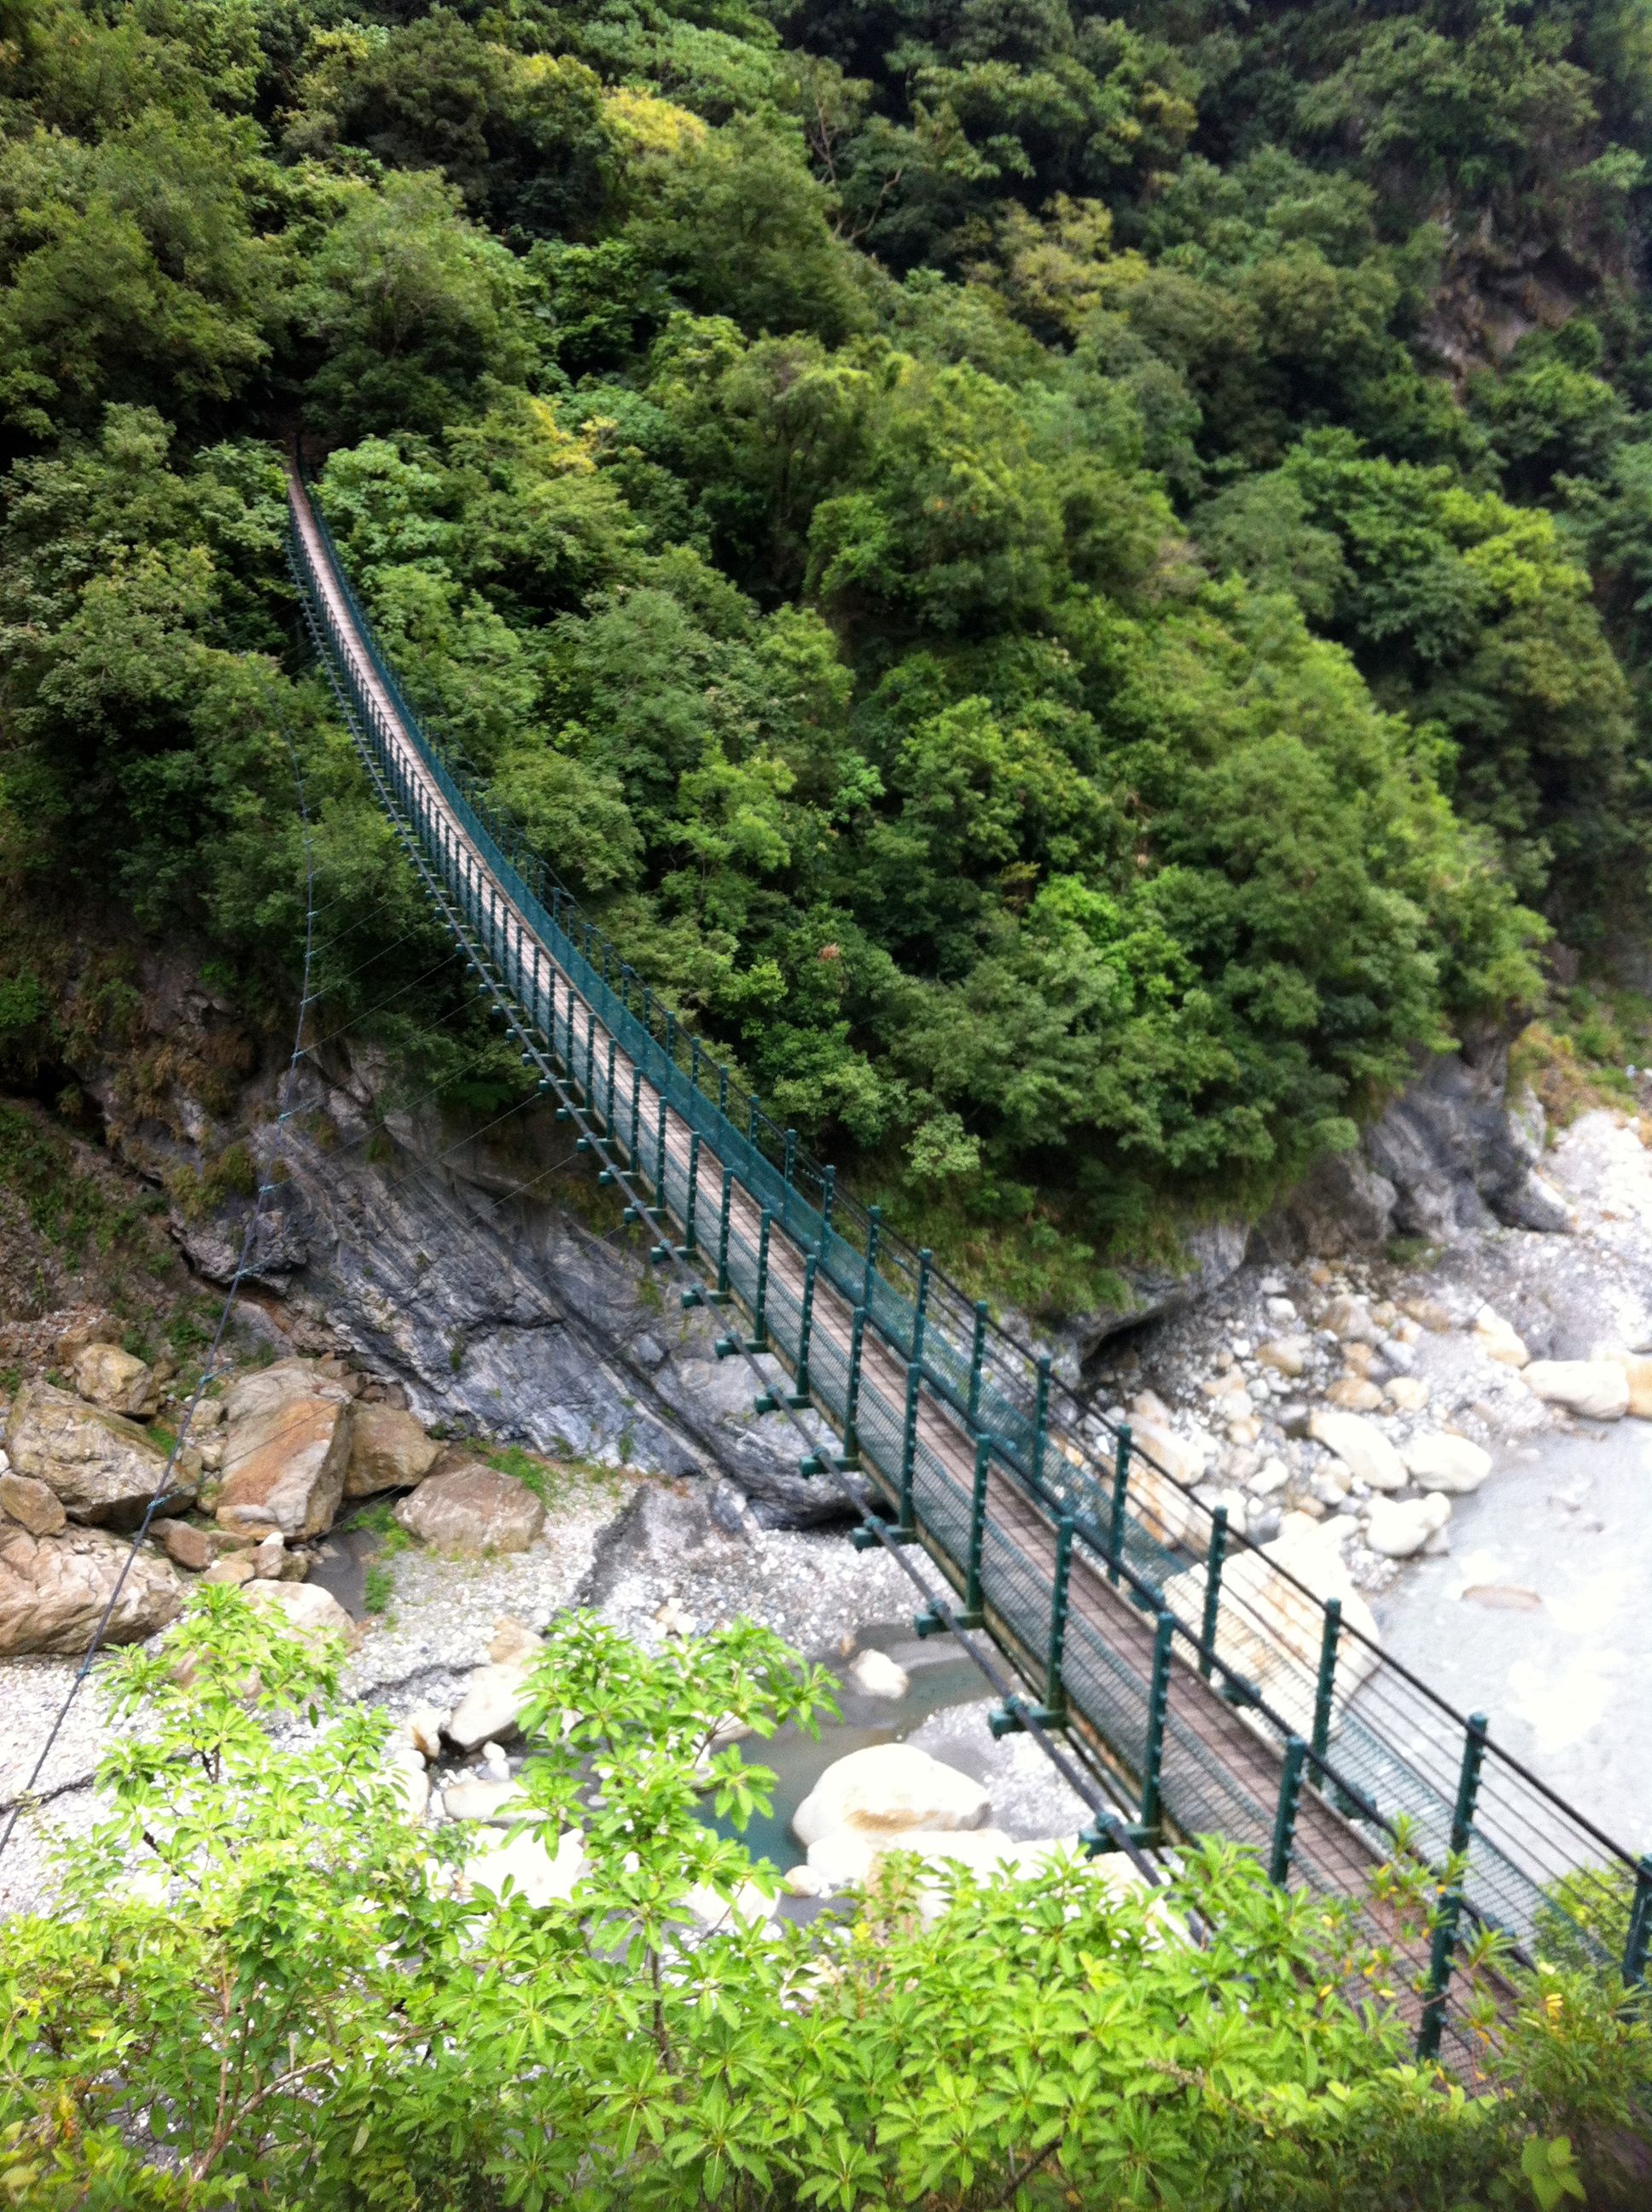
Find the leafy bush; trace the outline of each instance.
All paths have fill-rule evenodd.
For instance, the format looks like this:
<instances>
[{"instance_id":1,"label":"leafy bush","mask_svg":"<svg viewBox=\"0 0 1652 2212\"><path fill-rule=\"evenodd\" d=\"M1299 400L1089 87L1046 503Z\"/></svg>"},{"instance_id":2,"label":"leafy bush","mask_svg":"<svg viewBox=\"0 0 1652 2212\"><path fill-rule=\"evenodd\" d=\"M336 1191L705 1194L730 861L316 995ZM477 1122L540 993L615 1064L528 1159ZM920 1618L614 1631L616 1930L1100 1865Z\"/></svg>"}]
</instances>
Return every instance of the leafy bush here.
<instances>
[{"instance_id":1,"label":"leafy bush","mask_svg":"<svg viewBox=\"0 0 1652 2212\"><path fill-rule=\"evenodd\" d=\"M715 1738L733 1720L764 1737L786 1718L810 1727L830 1707L827 1678L745 1623L649 1657L587 1616L557 1621L532 1672L523 1839L550 1859L578 1831L582 1871L560 1902L468 1890L461 1872L474 1835L410 1826L385 1770L386 1715L337 1700L337 1651L315 1649L228 1589L203 1591L158 1650L118 1655L103 1680L123 1729L101 1765L112 1811L66 1852L63 1908L0 1928L0 2172L14 2201L39 2208L422 2207L727 2208L733 2212L1159 2204L1199 2209L1285 2201L1345 2212L1484 2203L1624 2203L1622 2149L1652 2081L1647 2027L1613 1988L1547 1971L1521 1996L1469 2092L1412 2063L1394 1998L1394 1964L1339 1905L1273 1888L1243 1855L1215 1844L1192 1850L1163 1890L1111 1880L1106 1862L1059 1861L1033 1879L923 1882L898 1858L865 1895L804 1927L764 1924L774 1877L701 1819L703 1796L736 1826L768 1802L772 1777Z\"/></svg>"}]
</instances>

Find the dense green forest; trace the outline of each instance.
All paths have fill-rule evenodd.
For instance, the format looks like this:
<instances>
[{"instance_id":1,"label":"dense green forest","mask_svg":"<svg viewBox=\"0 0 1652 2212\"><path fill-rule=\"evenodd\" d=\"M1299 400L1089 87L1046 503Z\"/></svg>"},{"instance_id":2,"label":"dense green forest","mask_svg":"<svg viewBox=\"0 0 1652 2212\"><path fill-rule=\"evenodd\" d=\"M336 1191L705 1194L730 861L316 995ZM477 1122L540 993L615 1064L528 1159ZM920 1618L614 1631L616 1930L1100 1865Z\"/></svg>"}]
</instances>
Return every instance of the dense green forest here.
<instances>
[{"instance_id":1,"label":"dense green forest","mask_svg":"<svg viewBox=\"0 0 1652 2212\"><path fill-rule=\"evenodd\" d=\"M0 852L8 917L0 1074L26 1083L64 1065L63 940L100 921L193 947L250 1009L276 1006L295 973L302 858L287 743L305 763L330 923L329 1021L370 1020L410 1063L489 1073L437 979L373 1012L433 954L303 653L282 558L281 445L301 422L325 463L323 502L410 687L641 969L814 1142L951 1250L993 1249L1011 1289L1058 1296L1181 1207L1259 1206L1403 1081L1413 1054L1535 1006L1550 935L1604 961L1645 911L1652 829L1652 382L1644 368L1652 8L1643 0L1146 1L1114 14L1069 0L4 0L0 150Z\"/></svg>"}]
</instances>

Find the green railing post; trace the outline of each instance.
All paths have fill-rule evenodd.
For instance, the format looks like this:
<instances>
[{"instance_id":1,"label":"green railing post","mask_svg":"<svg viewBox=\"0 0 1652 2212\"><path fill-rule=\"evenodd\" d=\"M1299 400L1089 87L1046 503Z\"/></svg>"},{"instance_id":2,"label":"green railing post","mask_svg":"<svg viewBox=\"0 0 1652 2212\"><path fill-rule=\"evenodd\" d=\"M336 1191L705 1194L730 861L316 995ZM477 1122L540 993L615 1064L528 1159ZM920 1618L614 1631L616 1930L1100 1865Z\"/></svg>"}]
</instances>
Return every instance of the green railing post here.
<instances>
[{"instance_id":1,"label":"green railing post","mask_svg":"<svg viewBox=\"0 0 1652 2212\"><path fill-rule=\"evenodd\" d=\"M1437 2057L1444 2021L1447 1995L1455 1961L1455 1942L1463 1900L1461 1872L1454 1868L1438 1904L1430 1948L1428 1986L1417 2039L1418 2057L1430 2059ZM1473 1823L1485 1754L1487 1721L1482 1713L1468 1716L1449 1848L1453 1860L1461 1862L1468 1850L1473 1835Z\"/></svg>"},{"instance_id":2,"label":"green railing post","mask_svg":"<svg viewBox=\"0 0 1652 2212\"><path fill-rule=\"evenodd\" d=\"M725 1165L720 1207L716 1285L714 1297L719 1304L726 1303L731 1294L728 1261L733 1180L731 1171Z\"/></svg>"},{"instance_id":3,"label":"green railing post","mask_svg":"<svg viewBox=\"0 0 1652 2212\"><path fill-rule=\"evenodd\" d=\"M793 1183L798 1146L798 1133L795 1128L787 1128L784 1133L784 1149L782 1175L783 1181L789 1192Z\"/></svg>"},{"instance_id":4,"label":"green railing post","mask_svg":"<svg viewBox=\"0 0 1652 2212\"><path fill-rule=\"evenodd\" d=\"M857 1306L852 1313L850 1346L842 1430L843 1451L839 1463L846 1468L859 1464L858 1409L861 1382L866 1317L865 1307Z\"/></svg>"},{"instance_id":5,"label":"green railing post","mask_svg":"<svg viewBox=\"0 0 1652 2212\"><path fill-rule=\"evenodd\" d=\"M1285 1886L1292 1853L1300 1801L1307 1746L1303 1739L1293 1735L1287 1739L1284 1752L1269 1864L1269 1878L1277 1887Z\"/></svg>"},{"instance_id":6,"label":"green railing post","mask_svg":"<svg viewBox=\"0 0 1652 2212\"><path fill-rule=\"evenodd\" d=\"M761 1107L759 1093L748 1093L747 1141L755 1152L758 1149Z\"/></svg>"},{"instance_id":7,"label":"green railing post","mask_svg":"<svg viewBox=\"0 0 1652 2212\"><path fill-rule=\"evenodd\" d=\"M596 1018L594 1010L588 1006L585 1085L585 1099L587 1109L592 1105L594 1099L594 1071Z\"/></svg>"},{"instance_id":8,"label":"green railing post","mask_svg":"<svg viewBox=\"0 0 1652 2212\"><path fill-rule=\"evenodd\" d=\"M692 1085L697 1093L701 1088L701 1044L698 1033L691 1035L690 1046L690 1074Z\"/></svg>"},{"instance_id":9,"label":"green railing post","mask_svg":"<svg viewBox=\"0 0 1652 2212\"><path fill-rule=\"evenodd\" d=\"M727 1117L729 1103L729 1072L726 1065L720 1065L718 1070L718 1111L722 1116Z\"/></svg>"},{"instance_id":10,"label":"green railing post","mask_svg":"<svg viewBox=\"0 0 1652 2212\"><path fill-rule=\"evenodd\" d=\"M823 1170L822 1217L823 1225L823 1247L826 1237L830 1234L835 1196L835 1169L829 1164Z\"/></svg>"},{"instance_id":11,"label":"green railing post","mask_svg":"<svg viewBox=\"0 0 1652 2212\"><path fill-rule=\"evenodd\" d=\"M793 1390L786 1401L795 1410L803 1410L811 1404L810 1365L814 1303L818 1263L818 1253L811 1251L805 1257Z\"/></svg>"},{"instance_id":12,"label":"green railing post","mask_svg":"<svg viewBox=\"0 0 1652 2212\"><path fill-rule=\"evenodd\" d=\"M603 1134L611 1139L615 1132L614 1099L616 1067L616 1039L611 1032L608 1035L603 1115Z\"/></svg>"},{"instance_id":13,"label":"green railing post","mask_svg":"<svg viewBox=\"0 0 1652 2212\"><path fill-rule=\"evenodd\" d=\"M978 1420L989 1304L985 1300L978 1300L975 1305L967 1417L971 1426Z\"/></svg>"},{"instance_id":14,"label":"green railing post","mask_svg":"<svg viewBox=\"0 0 1652 2212\"><path fill-rule=\"evenodd\" d=\"M1644 1978L1649 1947L1652 1943L1652 1855L1643 1855L1637 1862L1634 1892L1622 1966L1622 1978L1630 1988L1638 1985Z\"/></svg>"},{"instance_id":15,"label":"green railing post","mask_svg":"<svg viewBox=\"0 0 1652 2212\"><path fill-rule=\"evenodd\" d=\"M666 1213L666 1196L665 1187L668 1121L667 1107L663 1088L656 1091L655 1160L653 1179L655 1188L655 1216L660 1225L664 1227Z\"/></svg>"},{"instance_id":16,"label":"green railing post","mask_svg":"<svg viewBox=\"0 0 1652 2212\"><path fill-rule=\"evenodd\" d=\"M1335 1672L1341 1623L1341 1600L1332 1596L1325 1604L1311 1736L1311 1747L1315 1761L1323 1761L1327 1749L1333 1707Z\"/></svg>"},{"instance_id":17,"label":"green railing post","mask_svg":"<svg viewBox=\"0 0 1652 2212\"><path fill-rule=\"evenodd\" d=\"M664 1048L669 1069L674 1069L676 1065L675 1055L677 1045L677 1020L673 1009L668 1006L665 1009L664 1023L665 1030Z\"/></svg>"},{"instance_id":18,"label":"green railing post","mask_svg":"<svg viewBox=\"0 0 1652 2212\"><path fill-rule=\"evenodd\" d=\"M635 1173L640 1168L640 1109L641 1073L639 1063L634 1060L632 1063L632 1077L629 1125L629 1158L628 1164L630 1171Z\"/></svg>"},{"instance_id":19,"label":"green railing post","mask_svg":"<svg viewBox=\"0 0 1652 2212\"><path fill-rule=\"evenodd\" d=\"M1206 1577L1198 1662L1200 1676L1208 1680L1212 1673L1218 1633L1221 1581L1226 1550L1229 1516L1226 1507L1218 1506L1214 1509L1206 1563Z\"/></svg>"},{"instance_id":20,"label":"green railing post","mask_svg":"<svg viewBox=\"0 0 1652 2212\"><path fill-rule=\"evenodd\" d=\"M976 1439L963 1609L954 1613L954 1626L959 1628L977 1629L984 1625L981 1581L986 1516L990 1472L991 1440L984 1437Z\"/></svg>"},{"instance_id":21,"label":"green railing post","mask_svg":"<svg viewBox=\"0 0 1652 2212\"><path fill-rule=\"evenodd\" d=\"M1127 1423L1118 1431L1108 1535L1108 1569L1109 1580L1116 1585L1120 1579L1124 1547L1125 1508L1129 1476L1132 1446L1132 1430Z\"/></svg>"},{"instance_id":22,"label":"green railing post","mask_svg":"<svg viewBox=\"0 0 1652 2212\"><path fill-rule=\"evenodd\" d=\"M760 1213L759 1240L753 1304L753 1333L747 1347L754 1352L767 1352L769 1348L767 1328L766 1303L773 1219L772 1211L765 1207Z\"/></svg>"},{"instance_id":23,"label":"green railing post","mask_svg":"<svg viewBox=\"0 0 1652 2212\"><path fill-rule=\"evenodd\" d=\"M912 1327L912 1358L921 1363L926 1323L932 1253L930 1248L921 1248L918 1255L919 1268Z\"/></svg>"},{"instance_id":24,"label":"green railing post","mask_svg":"<svg viewBox=\"0 0 1652 2212\"><path fill-rule=\"evenodd\" d=\"M701 1140L698 1130L692 1130L689 1134L689 1160L688 1174L684 1244L680 1248L681 1257L691 1257L698 1249L696 1226L697 1193Z\"/></svg>"},{"instance_id":25,"label":"green railing post","mask_svg":"<svg viewBox=\"0 0 1652 2212\"><path fill-rule=\"evenodd\" d=\"M902 1437L902 1447L898 1480L899 1516L896 1529L915 1539L914 1488L920 1400L921 1370L915 1363L908 1364Z\"/></svg>"},{"instance_id":26,"label":"green railing post","mask_svg":"<svg viewBox=\"0 0 1652 2212\"><path fill-rule=\"evenodd\" d=\"M1162 1811L1162 1768L1168 1705L1172 1644L1175 1632L1174 1616L1165 1609L1157 1614L1148 1698L1140 1802L1140 1827L1145 1835L1154 1836L1159 1828Z\"/></svg>"},{"instance_id":27,"label":"green railing post","mask_svg":"<svg viewBox=\"0 0 1652 2212\"><path fill-rule=\"evenodd\" d=\"M1044 1700L1036 1717L1048 1727L1065 1726L1067 1713L1062 1673L1069 1602L1069 1591L1075 1523L1072 1517L1064 1516L1058 1524L1049 1637L1047 1652Z\"/></svg>"},{"instance_id":28,"label":"green railing post","mask_svg":"<svg viewBox=\"0 0 1652 2212\"><path fill-rule=\"evenodd\" d=\"M881 1206L874 1204L868 1207L868 1224L861 1304L870 1310L872 1302L872 1292L877 1270L877 1261L881 1234L882 1218Z\"/></svg>"},{"instance_id":29,"label":"green railing post","mask_svg":"<svg viewBox=\"0 0 1652 2212\"><path fill-rule=\"evenodd\" d=\"M1049 1354L1038 1357L1035 1418L1035 1434L1032 1473L1034 1484L1042 1486L1048 1439L1049 1390L1053 1362Z\"/></svg>"}]
</instances>

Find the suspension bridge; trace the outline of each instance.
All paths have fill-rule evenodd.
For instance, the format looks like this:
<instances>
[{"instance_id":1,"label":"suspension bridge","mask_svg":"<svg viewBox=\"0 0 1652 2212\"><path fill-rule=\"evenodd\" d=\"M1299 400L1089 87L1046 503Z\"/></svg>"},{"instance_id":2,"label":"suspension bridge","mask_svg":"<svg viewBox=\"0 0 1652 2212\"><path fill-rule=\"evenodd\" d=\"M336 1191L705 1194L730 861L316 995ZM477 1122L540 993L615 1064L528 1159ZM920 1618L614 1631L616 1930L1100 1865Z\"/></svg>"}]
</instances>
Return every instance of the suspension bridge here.
<instances>
[{"instance_id":1,"label":"suspension bridge","mask_svg":"<svg viewBox=\"0 0 1652 2212\"><path fill-rule=\"evenodd\" d=\"M635 973L427 726L403 694L304 477L290 474L290 559L308 627L366 771L438 914L603 1182L616 1186L683 1304L721 1311L718 1354L752 1363L756 1410L795 1424L803 1474L851 1486L867 1510L854 1540L926 1559L943 1585L918 1619L919 1633L984 1634L1003 1662L994 1731L1030 1730L1098 1808L1090 1844L1133 1853L1213 1832L1256 1848L1276 1880L1357 1899L1382 1929L1370 1877L1396 1853L1430 1870L1439 1898L1431 1934L1400 1947L1415 1986L1401 1993L1425 2056L1462 2037L1463 1958L1479 1931L1499 1933L1519 1958L1558 1937L1639 1981L1652 1938L1652 1856L1637 1859L1498 1745L1480 1715L1462 1716L1285 1566L1170 1479L1121 1425L1100 1459L1079 1438L1079 1405L1037 1358L836 1184Z\"/></svg>"}]
</instances>

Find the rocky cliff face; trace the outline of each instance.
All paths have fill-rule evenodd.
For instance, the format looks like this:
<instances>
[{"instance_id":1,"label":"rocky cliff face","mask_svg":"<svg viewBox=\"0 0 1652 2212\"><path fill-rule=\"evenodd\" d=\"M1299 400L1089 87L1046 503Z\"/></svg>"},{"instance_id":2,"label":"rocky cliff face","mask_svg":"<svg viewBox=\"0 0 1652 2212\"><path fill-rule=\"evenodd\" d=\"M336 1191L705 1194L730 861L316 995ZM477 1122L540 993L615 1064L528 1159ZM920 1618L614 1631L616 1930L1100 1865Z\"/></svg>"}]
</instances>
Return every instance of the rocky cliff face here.
<instances>
[{"instance_id":1,"label":"rocky cliff face","mask_svg":"<svg viewBox=\"0 0 1652 2212\"><path fill-rule=\"evenodd\" d=\"M281 1135L276 1188L265 1198L246 1285L278 1338L301 1350L347 1352L370 1370L398 1378L422 1420L585 1459L672 1475L729 1476L762 1523L796 1528L844 1516L841 1489L799 1475L796 1431L756 1421L750 1367L714 1358L720 1316L678 1310L671 1285L655 1282L638 1237L622 1230L550 1106L536 1104L481 1128L435 1106L381 1115L386 1071L377 1055L335 1046L301 1072ZM100 1109L117 1157L169 1191L172 1228L199 1275L222 1285L234 1273L258 1175L275 1155L283 1046L247 1036L228 1006L171 960L145 968L142 1033L73 1070ZM748 1510L722 1490L725 1512Z\"/></svg>"},{"instance_id":2,"label":"rocky cliff face","mask_svg":"<svg viewBox=\"0 0 1652 2212\"><path fill-rule=\"evenodd\" d=\"M548 1107L531 1107L477 1133L436 1107L380 1115L386 1070L374 1055L334 1048L321 1067L307 1066L284 1133L282 1180L266 1206L250 1276L276 1329L301 1349L338 1348L401 1382L422 1419L596 1461L677 1476L695 1473L728 1476L766 1525L805 1526L845 1511L838 1489L799 1477L789 1433L756 1421L745 1363L715 1359L716 1316L677 1310L670 1286L656 1284L638 1241L620 1228ZM1187 1309L1230 1279L1243 1263L1376 1254L1397 1235L1449 1246L1496 1222L1542 1231L1566 1226L1566 1204L1538 1173L1542 1115L1507 1109L1507 1040L1491 1036L1419 1063L1416 1079L1347 1155L1327 1160L1260 1226L1215 1222L1192 1234L1186 1270L1136 1271L1130 1308L1076 1317L1065 1332L1064 1362L1074 1373L1109 1337L1142 1320ZM233 1274L251 1195L225 1190L218 1166L239 1144L270 1157L282 1051L240 1031L229 1009L175 962L155 962L145 975L145 1040L74 1071L102 1111L117 1154L173 1192L173 1226L197 1270L216 1283Z\"/></svg>"}]
</instances>

